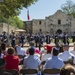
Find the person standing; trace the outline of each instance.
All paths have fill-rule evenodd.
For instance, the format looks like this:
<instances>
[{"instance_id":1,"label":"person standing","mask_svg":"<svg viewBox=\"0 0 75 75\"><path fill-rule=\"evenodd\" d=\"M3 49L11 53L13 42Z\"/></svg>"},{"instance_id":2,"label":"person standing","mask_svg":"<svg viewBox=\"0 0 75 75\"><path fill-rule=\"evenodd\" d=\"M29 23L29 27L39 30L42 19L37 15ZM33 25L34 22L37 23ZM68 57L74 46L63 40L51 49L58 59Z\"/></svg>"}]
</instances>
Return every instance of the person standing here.
<instances>
[{"instance_id":1,"label":"person standing","mask_svg":"<svg viewBox=\"0 0 75 75\"><path fill-rule=\"evenodd\" d=\"M11 41L11 46L14 48L16 44L16 37L14 32L13 31L11 37L10 35Z\"/></svg>"},{"instance_id":2,"label":"person standing","mask_svg":"<svg viewBox=\"0 0 75 75\"><path fill-rule=\"evenodd\" d=\"M22 43L22 48L24 44L24 39L25 39L24 35L22 33L18 36L20 36L19 41L20 42Z\"/></svg>"},{"instance_id":3,"label":"person standing","mask_svg":"<svg viewBox=\"0 0 75 75\"><path fill-rule=\"evenodd\" d=\"M36 33L34 38L36 46L36 48L39 40L39 37L38 33Z\"/></svg>"},{"instance_id":4,"label":"person standing","mask_svg":"<svg viewBox=\"0 0 75 75\"><path fill-rule=\"evenodd\" d=\"M56 33L54 39L55 37L55 45L58 45L59 41L59 35L60 34Z\"/></svg>"},{"instance_id":5,"label":"person standing","mask_svg":"<svg viewBox=\"0 0 75 75\"><path fill-rule=\"evenodd\" d=\"M49 32L47 32L46 39L46 44L50 44L51 41L50 38Z\"/></svg>"},{"instance_id":6,"label":"person standing","mask_svg":"<svg viewBox=\"0 0 75 75\"><path fill-rule=\"evenodd\" d=\"M5 31L4 33L3 31L2 38L2 42L7 43L8 42L8 38Z\"/></svg>"},{"instance_id":7,"label":"person standing","mask_svg":"<svg viewBox=\"0 0 75 75\"><path fill-rule=\"evenodd\" d=\"M72 40L73 38L72 42L75 42L75 31L72 36Z\"/></svg>"}]
</instances>

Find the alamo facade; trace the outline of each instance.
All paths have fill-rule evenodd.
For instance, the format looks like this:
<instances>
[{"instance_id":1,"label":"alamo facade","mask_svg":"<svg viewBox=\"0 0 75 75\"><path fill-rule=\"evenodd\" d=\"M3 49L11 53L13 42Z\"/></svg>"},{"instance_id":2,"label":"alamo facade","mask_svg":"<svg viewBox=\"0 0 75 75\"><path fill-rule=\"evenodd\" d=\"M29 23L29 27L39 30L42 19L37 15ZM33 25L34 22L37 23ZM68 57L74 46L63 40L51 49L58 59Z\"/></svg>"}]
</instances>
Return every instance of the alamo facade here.
<instances>
[{"instance_id":1,"label":"alamo facade","mask_svg":"<svg viewBox=\"0 0 75 75\"><path fill-rule=\"evenodd\" d=\"M40 32L46 33L47 32L54 33L59 29L61 29L63 33L64 32L70 33L75 32L75 19L71 16L69 16L64 13L60 10L56 11L58 12L54 12L56 13L47 17L44 18L46 19L34 19L30 21L26 21L24 22L25 26L24 24L24 29L29 33L36 33L42 31Z\"/></svg>"}]
</instances>

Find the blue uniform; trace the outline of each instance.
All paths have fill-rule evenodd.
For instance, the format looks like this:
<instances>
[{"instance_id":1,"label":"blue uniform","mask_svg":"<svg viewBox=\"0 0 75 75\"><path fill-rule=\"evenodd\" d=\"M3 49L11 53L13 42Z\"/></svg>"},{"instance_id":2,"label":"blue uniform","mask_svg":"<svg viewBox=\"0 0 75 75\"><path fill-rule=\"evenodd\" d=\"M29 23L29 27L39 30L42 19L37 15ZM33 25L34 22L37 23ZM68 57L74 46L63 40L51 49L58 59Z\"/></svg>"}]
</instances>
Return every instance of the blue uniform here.
<instances>
[{"instance_id":1,"label":"blue uniform","mask_svg":"<svg viewBox=\"0 0 75 75\"><path fill-rule=\"evenodd\" d=\"M59 58L57 57L59 56L53 56L47 60L44 67L45 69L54 68L60 69L63 65L64 67L64 62ZM48 74L51 75L60 75L58 74ZM46 75L48 75L47 73Z\"/></svg>"}]
</instances>

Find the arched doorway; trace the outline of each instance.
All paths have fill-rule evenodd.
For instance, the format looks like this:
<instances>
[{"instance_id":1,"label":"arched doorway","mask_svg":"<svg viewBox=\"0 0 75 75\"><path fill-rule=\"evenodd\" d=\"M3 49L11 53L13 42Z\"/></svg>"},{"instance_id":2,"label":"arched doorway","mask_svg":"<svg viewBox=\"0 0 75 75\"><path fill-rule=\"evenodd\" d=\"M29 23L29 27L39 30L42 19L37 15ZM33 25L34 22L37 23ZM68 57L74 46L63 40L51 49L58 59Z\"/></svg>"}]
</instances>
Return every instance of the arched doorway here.
<instances>
[{"instance_id":1,"label":"arched doorway","mask_svg":"<svg viewBox=\"0 0 75 75\"><path fill-rule=\"evenodd\" d=\"M59 28L56 32L56 33L61 34L62 32L61 28L60 30Z\"/></svg>"}]
</instances>

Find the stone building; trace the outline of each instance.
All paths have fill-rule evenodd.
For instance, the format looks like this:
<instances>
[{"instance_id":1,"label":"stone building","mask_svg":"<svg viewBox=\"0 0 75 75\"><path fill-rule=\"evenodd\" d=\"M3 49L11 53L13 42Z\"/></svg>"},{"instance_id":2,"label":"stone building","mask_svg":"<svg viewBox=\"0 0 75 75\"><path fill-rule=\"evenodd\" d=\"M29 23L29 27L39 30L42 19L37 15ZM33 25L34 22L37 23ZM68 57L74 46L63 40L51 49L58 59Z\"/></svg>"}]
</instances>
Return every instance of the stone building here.
<instances>
[{"instance_id":1,"label":"stone building","mask_svg":"<svg viewBox=\"0 0 75 75\"><path fill-rule=\"evenodd\" d=\"M15 28L14 26L11 26L9 25L9 27L8 27L8 24L5 23L0 23L0 34L5 31L8 34L8 31L9 31L9 35L13 29L14 32L17 28ZM9 28L9 29L8 29Z\"/></svg>"},{"instance_id":2,"label":"stone building","mask_svg":"<svg viewBox=\"0 0 75 75\"><path fill-rule=\"evenodd\" d=\"M64 13L60 10L56 11L58 12L54 12L56 13L47 17L44 18L46 19L34 19L31 21L25 21L24 24L25 22L24 29L28 32L36 33L42 31L40 32L46 33L47 32L54 33L59 29L63 31L61 32L69 32L67 33L75 32L75 19L71 16L69 16Z\"/></svg>"}]
</instances>

